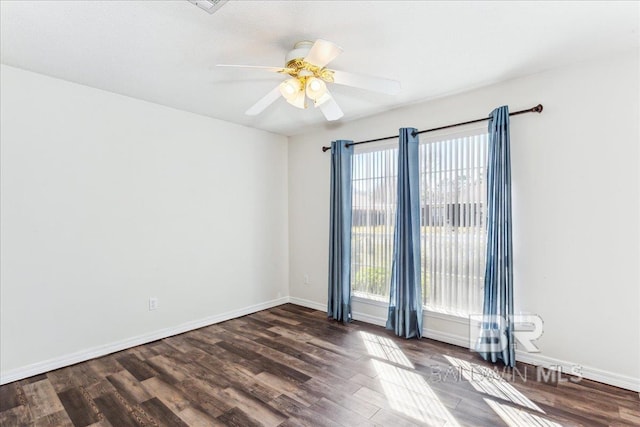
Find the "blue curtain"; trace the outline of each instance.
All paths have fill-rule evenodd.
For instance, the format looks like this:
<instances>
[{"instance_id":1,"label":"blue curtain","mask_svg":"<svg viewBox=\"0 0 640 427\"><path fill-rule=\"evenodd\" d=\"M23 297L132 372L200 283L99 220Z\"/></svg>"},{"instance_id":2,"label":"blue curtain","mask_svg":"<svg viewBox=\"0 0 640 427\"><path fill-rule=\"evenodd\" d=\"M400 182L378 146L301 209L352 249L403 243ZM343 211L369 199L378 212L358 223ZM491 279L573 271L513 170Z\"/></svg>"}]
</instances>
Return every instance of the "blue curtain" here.
<instances>
[{"instance_id":1,"label":"blue curtain","mask_svg":"<svg viewBox=\"0 0 640 427\"><path fill-rule=\"evenodd\" d=\"M506 105L494 110L491 114L489 124L489 143L487 173L487 241L483 315L478 344L479 352L484 359L496 363L500 358L506 366L515 366L513 326L513 264L512 231L511 175L510 156L509 111Z\"/></svg>"},{"instance_id":2,"label":"blue curtain","mask_svg":"<svg viewBox=\"0 0 640 427\"><path fill-rule=\"evenodd\" d=\"M398 173L397 188L397 204L396 221L394 235L394 250L391 276L389 309L386 328L391 329L399 336L420 338L422 333L422 300L420 268L421 252L420 248L419 165L418 151L419 147L418 137L414 135L415 128L401 128L399 134Z\"/></svg>"},{"instance_id":3,"label":"blue curtain","mask_svg":"<svg viewBox=\"0 0 640 427\"><path fill-rule=\"evenodd\" d=\"M338 140L331 143L331 183L330 206L330 233L329 256L328 301L328 316L345 323L351 321L351 286L350 282L351 260L352 188L352 164L353 146L346 146L353 141Z\"/></svg>"}]
</instances>

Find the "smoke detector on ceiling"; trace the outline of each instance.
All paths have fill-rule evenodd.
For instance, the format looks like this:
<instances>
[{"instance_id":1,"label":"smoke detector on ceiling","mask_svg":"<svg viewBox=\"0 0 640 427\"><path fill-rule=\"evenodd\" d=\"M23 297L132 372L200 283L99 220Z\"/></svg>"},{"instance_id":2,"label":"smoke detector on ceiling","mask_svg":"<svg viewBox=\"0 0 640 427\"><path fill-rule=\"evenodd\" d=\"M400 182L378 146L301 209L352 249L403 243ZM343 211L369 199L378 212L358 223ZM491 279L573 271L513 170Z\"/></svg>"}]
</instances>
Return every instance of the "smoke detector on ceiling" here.
<instances>
[{"instance_id":1,"label":"smoke detector on ceiling","mask_svg":"<svg viewBox=\"0 0 640 427\"><path fill-rule=\"evenodd\" d=\"M192 3L211 14L212 14L222 7L228 0L188 0Z\"/></svg>"}]
</instances>

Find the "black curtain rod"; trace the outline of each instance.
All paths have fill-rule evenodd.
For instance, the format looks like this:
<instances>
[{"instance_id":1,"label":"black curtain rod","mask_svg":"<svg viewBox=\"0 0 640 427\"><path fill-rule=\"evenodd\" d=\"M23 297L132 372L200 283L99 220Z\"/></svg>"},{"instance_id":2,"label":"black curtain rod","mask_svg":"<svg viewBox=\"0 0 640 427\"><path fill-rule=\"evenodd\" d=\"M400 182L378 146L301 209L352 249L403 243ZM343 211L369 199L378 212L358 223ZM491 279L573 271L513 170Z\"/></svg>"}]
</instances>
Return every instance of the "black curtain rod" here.
<instances>
[{"instance_id":1,"label":"black curtain rod","mask_svg":"<svg viewBox=\"0 0 640 427\"><path fill-rule=\"evenodd\" d=\"M413 132L413 136L424 133L436 131L459 126L481 122L486 121L490 119L490 117L483 118L469 121L443 126L434 128L415 132ZM531 108L510 113L509 116L513 116L522 114L535 112L540 113L542 112L543 108L542 104L538 104L537 106ZM346 146L350 146L368 143L398 138L398 134L393 136L391 136L356 142L348 144ZM325 152L331 149L331 147L323 146L321 151Z\"/></svg>"}]
</instances>

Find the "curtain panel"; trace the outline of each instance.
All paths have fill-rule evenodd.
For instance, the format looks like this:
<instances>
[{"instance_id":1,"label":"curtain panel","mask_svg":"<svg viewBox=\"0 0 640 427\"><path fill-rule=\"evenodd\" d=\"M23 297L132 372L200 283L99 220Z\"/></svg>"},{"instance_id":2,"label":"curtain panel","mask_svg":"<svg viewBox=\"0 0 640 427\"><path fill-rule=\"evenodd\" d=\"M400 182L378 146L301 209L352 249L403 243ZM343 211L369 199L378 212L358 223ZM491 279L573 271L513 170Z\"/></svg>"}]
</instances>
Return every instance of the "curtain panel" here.
<instances>
[{"instance_id":1,"label":"curtain panel","mask_svg":"<svg viewBox=\"0 0 640 427\"><path fill-rule=\"evenodd\" d=\"M511 178L510 149L509 111L506 105L494 110L491 114L488 128L489 132L489 140L487 174L487 240L483 311L478 343L476 348L483 358L494 363L501 359L506 366L515 367L513 319L514 312L513 301L513 269L512 224Z\"/></svg>"},{"instance_id":2,"label":"curtain panel","mask_svg":"<svg viewBox=\"0 0 640 427\"><path fill-rule=\"evenodd\" d=\"M391 276L389 310L385 328L394 330L395 334L407 338L420 338L422 334L422 300L421 275L420 218L419 163L419 139L414 133L418 129L410 128L401 128L399 134L396 223L394 233L394 250Z\"/></svg>"},{"instance_id":3,"label":"curtain panel","mask_svg":"<svg viewBox=\"0 0 640 427\"><path fill-rule=\"evenodd\" d=\"M329 254L328 301L328 316L343 323L350 322L352 317L351 308L351 236L352 214L352 168L353 146L346 146L353 141L340 140L331 142L331 179L330 202L330 231Z\"/></svg>"}]
</instances>

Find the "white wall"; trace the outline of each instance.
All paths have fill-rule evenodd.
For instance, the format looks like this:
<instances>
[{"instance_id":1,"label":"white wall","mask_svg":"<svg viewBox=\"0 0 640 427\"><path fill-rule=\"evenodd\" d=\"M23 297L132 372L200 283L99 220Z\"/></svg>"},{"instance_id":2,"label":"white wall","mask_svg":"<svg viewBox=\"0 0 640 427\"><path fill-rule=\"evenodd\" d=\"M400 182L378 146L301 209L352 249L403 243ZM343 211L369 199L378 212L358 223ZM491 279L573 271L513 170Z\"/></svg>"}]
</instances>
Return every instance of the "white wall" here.
<instances>
[{"instance_id":1,"label":"white wall","mask_svg":"<svg viewBox=\"0 0 640 427\"><path fill-rule=\"evenodd\" d=\"M13 68L1 66L1 98L1 302L0 357L3 382L97 354L182 329L286 301L288 291L287 182L287 141L284 137L188 113ZM159 298L159 309L150 313L147 306L150 295Z\"/></svg>"},{"instance_id":2,"label":"white wall","mask_svg":"<svg viewBox=\"0 0 640 427\"><path fill-rule=\"evenodd\" d=\"M361 140L395 134L400 127L411 126L423 129L481 117L497 106L508 104L513 111L543 103L545 112L514 117L511 122L514 211L515 300L517 312L538 313L544 320L544 335L537 341L543 352L536 354L518 354L521 360L543 364L582 365L585 376L640 391L640 281L638 269L639 253L639 100L639 77L638 52L576 65L396 110L377 116L346 123L333 129L291 137L289 143L289 200L290 290L293 301L321 308L327 303L328 234L330 154L321 152L320 147L335 139ZM464 345L468 333L464 322L451 322L444 316L426 315L426 335ZM384 320L386 309L356 301L354 305L355 317L378 323ZM304 285L304 274L309 274L311 285Z\"/></svg>"}]
</instances>

